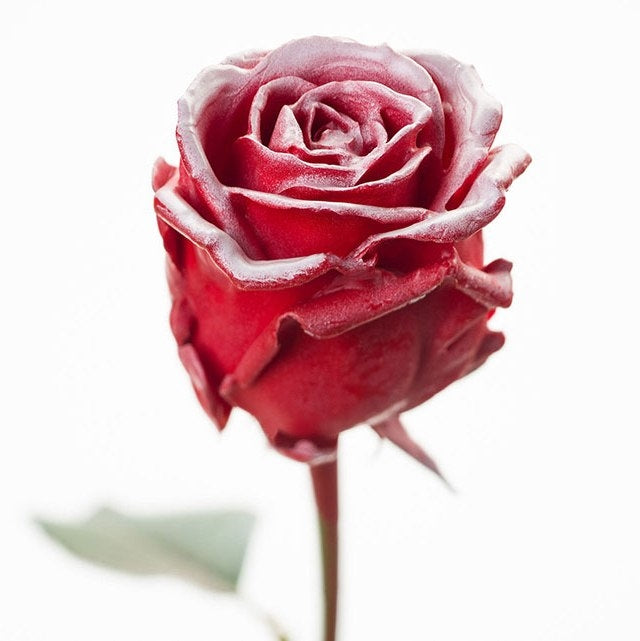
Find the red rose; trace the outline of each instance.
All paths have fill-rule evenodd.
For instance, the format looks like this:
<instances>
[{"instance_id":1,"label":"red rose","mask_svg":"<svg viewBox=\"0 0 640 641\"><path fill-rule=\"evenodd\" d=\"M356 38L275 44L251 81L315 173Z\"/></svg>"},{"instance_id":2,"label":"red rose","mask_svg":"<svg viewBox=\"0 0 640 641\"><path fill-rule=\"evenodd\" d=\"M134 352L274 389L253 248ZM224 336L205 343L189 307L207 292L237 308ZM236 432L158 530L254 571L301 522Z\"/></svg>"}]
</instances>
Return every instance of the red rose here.
<instances>
[{"instance_id":1,"label":"red rose","mask_svg":"<svg viewBox=\"0 0 640 641\"><path fill-rule=\"evenodd\" d=\"M179 103L177 136L181 157L179 169L158 160L154 171L155 207L168 256L168 273L172 299L171 326L200 403L221 429L234 405L244 408L257 418L272 444L295 459L310 460L333 452L340 431L365 422L428 464L430 460L408 438L398 420L399 413L417 405L480 365L503 344L503 336L486 328L495 306L508 306L511 300L510 264L500 259L484 267L481 229L503 209L506 188L529 164L529 155L512 145L489 150L501 120L500 106L486 94L474 69L439 53L399 54L385 46L371 47L348 41L316 37L291 42L273 51L232 58L199 74Z\"/></svg>"}]
</instances>

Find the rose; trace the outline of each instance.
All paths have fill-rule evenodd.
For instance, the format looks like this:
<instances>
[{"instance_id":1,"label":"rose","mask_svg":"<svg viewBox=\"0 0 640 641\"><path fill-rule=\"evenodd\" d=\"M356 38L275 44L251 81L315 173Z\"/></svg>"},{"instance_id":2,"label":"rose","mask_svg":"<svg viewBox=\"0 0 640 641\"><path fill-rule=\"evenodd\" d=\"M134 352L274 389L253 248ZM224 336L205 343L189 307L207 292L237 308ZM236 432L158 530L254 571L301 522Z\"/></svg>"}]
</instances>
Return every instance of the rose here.
<instances>
[{"instance_id":1,"label":"rose","mask_svg":"<svg viewBox=\"0 0 640 641\"><path fill-rule=\"evenodd\" d=\"M272 444L295 459L311 460L333 452L340 431L365 422L432 467L431 460L407 437L398 420L399 413L417 405L482 364L503 342L503 336L486 328L495 307L511 304L510 264L500 259L484 267L481 229L503 209L505 190L530 162L526 153L512 145L489 150L501 120L501 108L484 90L474 69L439 53L399 54L387 47L371 47L348 41L315 37L291 42L273 51L235 57L200 73L179 103L177 137L181 156L179 169L159 160L154 171L155 207L168 256L168 275L172 297L171 326L200 403L221 429L233 405L245 408L257 418Z\"/></svg>"}]
</instances>

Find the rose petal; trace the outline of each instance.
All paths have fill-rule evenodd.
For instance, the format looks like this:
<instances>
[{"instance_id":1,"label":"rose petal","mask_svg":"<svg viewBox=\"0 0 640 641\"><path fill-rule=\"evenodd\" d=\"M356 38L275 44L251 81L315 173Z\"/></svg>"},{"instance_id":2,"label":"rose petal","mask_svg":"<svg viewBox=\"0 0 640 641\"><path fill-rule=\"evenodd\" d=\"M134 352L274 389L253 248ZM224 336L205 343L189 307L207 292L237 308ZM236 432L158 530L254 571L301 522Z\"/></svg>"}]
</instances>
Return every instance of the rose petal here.
<instances>
[{"instance_id":1,"label":"rose petal","mask_svg":"<svg viewBox=\"0 0 640 641\"><path fill-rule=\"evenodd\" d=\"M406 405L407 409L421 404L452 383L466 375L481 365L489 355L500 348L504 342L503 334L491 332L487 327L488 309L454 287L450 286L440 288L418 303L423 332L426 339L424 344L421 365L416 374ZM442 316L442 309L447 309L446 315Z\"/></svg>"},{"instance_id":2,"label":"rose petal","mask_svg":"<svg viewBox=\"0 0 640 641\"><path fill-rule=\"evenodd\" d=\"M317 85L323 85L334 81L357 80L375 81L397 92L415 97L430 106L440 103L437 89L428 73L411 59L394 51L385 45L373 47L351 41L315 36L290 42L271 52L255 70L263 75L262 84L268 79L285 75L295 75Z\"/></svg>"},{"instance_id":3,"label":"rose petal","mask_svg":"<svg viewBox=\"0 0 640 641\"><path fill-rule=\"evenodd\" d=\"M431 149L427 147L415 151L406 164L399 169L381 179L346 187L335 186L327 187L316 187L309 184L289 187L280 192L285 195L300 199L306 199L319 201L323 200L370 205L389 208L387 218L389 222L393 221L396 227L400 223L394 218L395 207L411 206L416 204L423 181L428 179L420 169Z\"/></svg>"},{"instance_id":4,"label":"rose petal","mask_svg":"<svg viewBox=\"0 0 640 641\"><path fill-rule=\"evenodd\" d=\"M381 223L387 223L395 225L402 225L421 220L430 212L418 207L402 206L393 209L371 205L362 205L357 203L308 200L298 199L279 194L272 194L240 188L229 188L230 199L236 205L241 201L247 201L285 212L289 210L296 212L303 211L328 216L353 216Z\"/></svg>"},{"instance_id":5,"label":"rose petal","mask_svg":"<svg viewBox=\"0 0 640 641\"><path fill-rule=\"evenodd\" d=\"M174 175L177 169L171 165L167 163L164 159L160 157L154 163L152 171L152 187L154 192L158 190L168 182Z\"/></svg>"},{"instance_id":6,"label":"rose petal","mask_svg":"<svg viewBox=\"0 0 640 641\"><path fill-rule=\"evenodd\" d=\"M457 264L457 270L455 276L455 281L458 289L487 308L498 307L507 307L511 304L512 298L511 263L502 259L498 259L487 266L482 270L467 264L459 260Z\"/></svg>"},{"instance_id":7,"label":"rose petal","mask_svg":"<svg viewBox=\"0 0 640 641\"><path fill-rule=\"evenodd\" d=\"M313 297L274 319L269 326L246 351L234 372L225 379L222 386L224 396L231 394L231 388L250 386L273 358L279 349L279 335L295 322L307 334L315 338L324 339L340 335L358 326L372 321L423 297L439 285L457 269L457 260L454 251L441 246L428 265L422 268L401 276L382 270L376 270L358 277L346 277L332 281L331 286Z\"/></svg>"},{"instance_id":8,"label":"rose petal","mask_svg":"<svg viewBox=\"0 0 640 641\"><path fill-rule=\"evenodd\" d=\"M270 439L277 431L306 438L315 420L321 421L332 437L347 427L395 407L396 412L416 405L479 365L500 345L500 334L490 334L486 328L487 312L499 304L509 304L508 262L500 261L481 272L463 264L453 250L433 244L431 258L428 265L401 276L377 269L368 277L340 277L327 288L273 320L247 349L234 372L226 376L220 387L221 396L257 415ZM343 391L326 392L333 400L331 407L316 407L313 394L300 392L302 398L283 399L277 385L278 379L299 382L302 390L312 385L315 367L333 372L330 380L363 393L357 401ZM360 361L369 365L371 380L365 382L363 372L358 370ZM373 372L378 366L394 380L381 381ZM379 333L386 332L387 350L378 345ZM323 385L334 385L323 376Z\"/></svg>"},{"instance_id":9,"label":"rose petal","mask_svg":"<svg viewBox=\"0 0 640 641\"><path fill-rule=\"evenodd\" d=\"M425 213L423 209L412 207L398 207L391 210L385 207L321 200L304 200L281 195L230 187L230 194L238 215L243 217L260 240L267 256L277 259L320 253L326 253L336 257L345 257L372 235L421 220ZM355 269L366 264L362 261L345 259L339 269ZM337 227L341 233L336 234Z\"/></svg>"},{"instance_id":10,"label":"rose petal","mask_svg":"<svg viewBox=\"0 0 640 641\"><path fill-rule=\"evenodd\" d=\"M268 147L273 151L291 154L309 163L321 163L329 165L348 165L354 162L354 153L347 148L318 146L312 148L307 141L310 136L310 132L302 130L291 107L287 105L281 110ZM317 105L315 111L324 111L327 118L332 117L334 121L341 123L345 131L354 131L357 124L342 114L325 105ZM357 142L361 143L361 133ZM357 137L356 133L352 134Z\"/></svg>"},{"instance_id":11,"label":"rose petal","mask_svg":"<svg viewBox=\"0 0 640 641\"><path fill-rule=\"evenodd\" d=\"M382 122L370 122L368 132L369 136L365 139L359 122L353 118L322 102L309 104L307 112L303 114L301 131L303 146L299 146L296 150L306 160L313 162L322 154L335 153L342 164L357 162L359 156L363 155L366 149L375 147L377 142L385 142L386 138ZM293 105L288 112L296 119L300 117L295 110L297 105ZM271 139L271 149L278 150L274 143L281 146L280 150L284 150L279 141Z\"/></svg>"},{"instance_id":12,"label":"rose petal","mask_svg":"<svg viewBox=\"0 0 640 641\"><path fill-rule=\"evenodd\" d=\"M221 64L228 65L232 65L244 69L251 69L257 65L269 52L268 50L252 50L248 51L244 51L230 56L223 60Z\"/></svg>"},{"instance_id":13,"label":"rose petal","mask_svg":"<svg viewBox=\"0 0 640 641\"><path fill-rule=\"evenodd\" d=\"M352 254L355 259L363 259L374 251L379 244L389 239L408 238L423 241L442 243L458 242L470 237L494 219L504 206L505 200L504 194L514 179L524 171L530 162L530 156L516 145L507 145L492 150L486 165L475 180L467 195L459 207L451 211L431 212L423 220L405 228L371 237Z\"/></svg>"},{"instance_id":14,"label":"rose petal","mask_svg":"<svg viewBox=\"0 0 640 641\"><path fill-rule=\"evenodd\" d=\"M185 240L180 271L172 262L168 261L168 280L173 303L170 318L171 327L184 359L202 404L221 426L227 402L219 408L218 389L225 373L236 369L246 350L264 331L271 321L311 297L329 281L331 276L321 277L302 285L269 291L268 297L261 291L238 290L203 250ZM233 319L243 319L235 323Z\"/></svg>"},{"instance_id":15,"label":"rose petal","mask_svg":"<svg viewBox=\"0 0 640 641\"><path fill-rule=\"evenodd\" d=\"M324 339L317 339L304 332L296 321L283 322L278 332L272 324L269 332L273 341L261 340L263 351L254 350L257 365L261 364L258 357L267 356L265 366L251 384L241 385L239 380L230 375L222 382L220 392L228 401L245 409L257 417L268 437L273 440L277 434L284 434L293 439L316 440L319 425L323 425L321 433L325 439L336 439L341 431L380 413L407 396L419 365L420 354L416 347L421 341L421 332L415 306L409 305L396 312L360 325L351 331Z\"/></svg>"},{"instance_id":16,"label":"rose petal","mask_svg":"<svg viewBox=\"0 0 640 641\"><path fill-rule=\"evenodd\" d=\"M277 194L299 184L311 186L315 185L320 189L326 186L340 186L347 187L356 183L361 173L358 168L350 165L333 164L314 162L307 162L296 155L272 150L251 136L244 136L239 138L232 144L230 161L233 166L229 184L238 187L242 187L262 192Z\"/></svg>"},{"instance_id":17,"label":"rose petal","mask_svg":"<svg viewBox=\"0 0 640 641\"><path fill-rule=\"evenodd\" d=\"M277 352L278 335L284 325L294 320L308 335L317 338L327 338L339 335L418 300L428 294L448 278L465 294L488 310L498 306L508 306L511 301L511 281L509 275L510 263L502 260L496 261L483 270L479 270L463 263L451 248L435 246L427 265L400 276L380 269L359 276L349 275L333 280L330 287L316 293L314 297L273 320L270 326L247 351L234 373L225 381L225 385L250 385ZM455 336L449 336L445 342L455 340Z\"/></svg>"},{"instance_id":18,"label":"rose petal","mask_svg":"<svg viewBox=\"0 0 640 641\"><path fill-rule=\"evenodd\" d=\"M197 331L198 323L196 315L189 301L190 280L184 278L180 270L172 259L167 261L167 277L172 300L172 304L170 316L170 326L178 347L179 356L191 380L193 387L202 406L221 431L225 426L231 411L231 406L219 395L218 390L222 377L222 371L214 366L212 360L207 358L197 347ZM192 247L187 247L186 252L192 251ZM171 234L175 233L171 228Z\"/></svg>"},{"instance_id":19,"label":"rose petal","mask_svg":"<svg viewBox=\"0 0 640 641\"><path fill-rule=\"evenodd\" d=\"M227 97L240 87L247 72L232 66L224 67L220 66L206 70L199 75L178 103L178 123L176 131L177 141L189 186L193 186L202 202L207 208L207 219L214 223L228 234L248 252L254 245L251 236L236 217L230 205L228 195L212 169L202 142L202 131L212 124L204 117L209 94Z\"/></svg>"},{"instance_id":20,"label":"rose petal","mask_svg":"<svg viewBox=\"0 0 640 641\"><path fill-rule=\"evenodd\" d=\"M251 103L247 133L265 145L269 144L276 123L280 113L283 108L296 102L302 94L314 88L316 85L294 76L285 76L266 83L258 89Z\"/></svg>"},{"instance_id":21,"label":"rose petal","mask_svg":"<svg viewBox=\"0 0 640 641\"><path fill-rule=\"evenodd\" d=\"M197 352L191 343L178 346L179 357L191 380L193 387L200 404L220 431L224 428L228 420L232 407L217 393L218 381L209 380L211 369L203 366Z\"/></svg>"},{"instance_id":22,"label":"rose petal","mask_svg":"<svg viewBox=\"0 0 640 641\"><path fill-rule=\"evenodd\" d=\"M485 160L501 121L502 114L501 105L484 90L482 83L474 67L464 64L453 58L437 52L428 53L411 53L407 54L427 71L435 82L442 98L446 130L445 173L437 195L429 207L438 211L444 209L450 200L475 173Z\"/></svg>"},{"instance_id":23,"label":"rose petal","mask_svg":"<svg viewBox=\"0 0 640 641\"><path fill-rule=\"evenodd\" d=\"M275 289L303 284L333 269L348 271L365 268L363 263L345 261L332 254L318 254L279 260L252 260L245 253L242 248L229 234L205 219L175 191L176 181L175 178L156 192L154 205L159 218L194 244L204 250L214 262L232 281L239 289Z\"/></svg>"}]
</instances>

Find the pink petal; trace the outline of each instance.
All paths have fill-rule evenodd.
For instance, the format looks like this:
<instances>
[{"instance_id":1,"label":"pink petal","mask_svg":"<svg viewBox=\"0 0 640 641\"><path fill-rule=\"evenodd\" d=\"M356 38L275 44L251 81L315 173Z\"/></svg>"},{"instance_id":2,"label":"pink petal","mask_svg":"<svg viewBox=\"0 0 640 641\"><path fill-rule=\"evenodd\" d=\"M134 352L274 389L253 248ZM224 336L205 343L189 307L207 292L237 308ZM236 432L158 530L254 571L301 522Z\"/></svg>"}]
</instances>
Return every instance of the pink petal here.
<instances>
[{"instance_id":1,"label":"pink petal","mask_svg":"<svg viewBox=\"0 0 640 641\"><path fill-rule=\"evenodd\" d=\"M346 187L322 186L316 187L311 184L288 187L282 191L283 195L290 196L297 199L305 199L317 201L325 200L333 202L339 202L388 207L387 219L389 223L401 224L394 216L397 207L410 207L419 200L418 196L423 180L428 179L420 169L431 149L427 147L423 147L412 155L403 167L377 180Z\"/></svg>"},{"instance_id":2,"label":"pink petal","mask_svg":"<svg viewBox=\"0 0 640 641\"><path fill-rule=\"evenodd\" d=\"M516 145L505 145L492 151L485 166L475 180L467 195L459 207L450 211L430 212L424 220L399 230L377 235L369 239L354 252L353 257L361 260L381 243L387 240L403 238L440 243L449 243L461 241L473 235L494 219L503 208L505 201L505 192L515 178L525 170L530 161L530 156Z\"/></svg>"},{"instance_id":3,"label":"pink petal","mask_svg":"<svg viewBox=\"0 0 640 641\"><path fill-rule=\"evenodd\" d=\"M367 276L339 278L328 288L276 318L246 351L236 370L223 381L221 394L228 396L233 388L250 386L279 351L280 343L280 334L294 323L310 336L321 339L337 336L385 315L425 296L456 270L456 259L453 251L442 248L440 257L421 269L405 275L397 275L379 269Z\"/></svg>"},{"instance_id":4,"label":"pink petal","mask_svg":"<svg viewBox=\"0 0 640 641\"><path fill-rule=\"evenodd\" d=\"M249 51L244 51L230 56L223 60L221 64L228 65L232 65L244 69L252 69L270 52L266 50L251 50Z\"/></svg>"},{"instance_id":5,"label":"pink petal","mask_svg":"<svg viewBox=\"0 0 640 641\"><path fill-rule=\"evenodd\" d=\"M450 200L475 173L486 158L501 121L502 113L500 104L484 90L482 83L475 69L441 53L407 53L430 74L439 90L443 105L446 125L446 142L445 175L435 200L430 204L430 208L439 211L445 208Z\"/></svg>"},{"instance_id":6,"label":"pink petal","mask_svg":"<svg viewBox=\"0 0 640 641\"><path fill-rule=\"evenodd\" d=\"M294 76L286 76L281 78L277 78L266 83L259 88L252 100L248 118L249 125L246 133L268 146L279 113L285 106L293 104L306 92L313 89L316 85Z\"/></svg>"},{"instance_id":7,"label":"pink petal","mask_svg":"<svg viewBox=\"0 0 640 641\"><path fill-rule=\"evenodd\" d=\"M309 281L333 269L357 269L358 265L348 263L331 254L316 254L295 258L276 260L251 260L232 236L204 218L180 196L175 192L175 179L157 191L155 197L156 212L160 219L198 247L204 249L217 266L241 289L269 289L299 285Z\"/></svg>"}]
</instances>

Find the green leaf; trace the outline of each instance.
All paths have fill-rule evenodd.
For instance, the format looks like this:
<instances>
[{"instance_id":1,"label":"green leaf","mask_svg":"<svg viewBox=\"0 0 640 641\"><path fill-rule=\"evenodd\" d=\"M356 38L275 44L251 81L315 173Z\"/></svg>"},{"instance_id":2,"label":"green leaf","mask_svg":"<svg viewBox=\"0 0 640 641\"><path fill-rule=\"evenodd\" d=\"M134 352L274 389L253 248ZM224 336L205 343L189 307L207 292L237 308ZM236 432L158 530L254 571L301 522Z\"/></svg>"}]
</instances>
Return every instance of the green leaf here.
<instances>
[{"instance_id":1,"label":"green leaf","mask_svg":"<svg viewBox=\"0 0 640 641\"><path fill-rule=\"evenodd\" d=\"M144 575L164 574L177 576L205 588L217 591L235 591L255 518L250 514L238 511L219 511L148 517L127 516L108 508L103 508L84 522L64 523L43 520L37 521L50 537L76 555L88 561L128 573Z\"/></svg>"}]
</instances>

